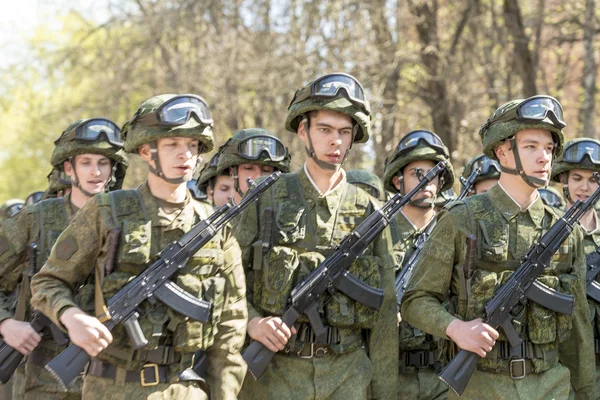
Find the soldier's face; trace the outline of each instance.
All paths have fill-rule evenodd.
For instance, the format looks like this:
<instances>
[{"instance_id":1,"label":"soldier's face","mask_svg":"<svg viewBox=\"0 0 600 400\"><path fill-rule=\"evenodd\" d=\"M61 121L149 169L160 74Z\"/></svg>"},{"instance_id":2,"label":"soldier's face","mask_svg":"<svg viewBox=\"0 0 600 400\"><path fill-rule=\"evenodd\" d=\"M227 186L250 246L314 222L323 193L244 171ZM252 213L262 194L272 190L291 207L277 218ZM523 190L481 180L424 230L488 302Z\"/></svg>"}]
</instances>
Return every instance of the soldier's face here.
<instances>
[{"instance_id":1,"label":"soldier's face","mask_svg":"<svg viewBox=\"0 0 600 400\"><path fill-rule=\"evenodd\" d=\"M519 155L523 169L526 175L548 181L550 176L553 153L555 146L552 135L548 130L540 129L526 129L516 133L515 137ZM501 165L509 168L516 169L516 164L515 157L508 140L500 146L495 151Z\"/></svg>"},{"instance_id":2,"label":"soldier's face","mask_svg":"<svg viewBox=\"0 0 600 400\"><path fill-rule=\"evenodd\" d=\"M248 179L253 180L261 176L267 176L274 172L274 167L265 165L253 164L249 163L246 163L238 165L238 176L240 189L242 193L246 193L248 189Z\"/></svg>"},{"instance_id":3,"label":"soldier's face","mask_svg":"<svg viewBox=\"0 0 600 400\"><path fill-rule=\"evenodd\" d=\"M198 153L199 147L199 141L194 139L181 137L174 137L172 138L161 138L157 140L157 147L160 164L163 172L167 178L175 179L184 177L186 182L191 180L199 157ZM149 163L155 163L150 158Z\"/></svg>"},{"instance_id":4,"label":"soldier's face","mask_svg":"<svg viewBox=\"0 0 600 400\"><path fill-rule=\"evenodd\" d=\"M416 187L420 183L419 175L424 176L437 164L435 162L428 160L420 160L409 163L403 169L404 194L408 193ZM413 198L415 200L429 198L434 198L437 193L439 186L439 178L436 177L423 189ZM400 183L398 177L394 177L393 183L395 184L397 189L400 190Z\"/></svg>"},{"instance_id":5,"label":"soldier's face","mask_svg":"<svg viewBox=\"0 0 600 400\"><path fill-rule=\"evenodd\" d=\"M214 206L220 207L227 203L230 198L234 195L234 191L233 178L229 176L220 175L215 178L214 189L208 189L209 195L212 199Z\"/></svg>"},{"instance_id":6,"label":"soldier's face","mask_svg":"<svg viewBox=\"0 0 600 400\"><path fill-rule=\"evenodd\" d=\"M593 176L593 171L581 169L575 169L567 172L567 184L571 200L575 201L580 200L584 202L588 199L598 186Z\"/></svg>"},{"instance_id":7,"label":"soldier's face","mask_svg":"<svg viewBox=\"0 0 600 400\"><path fill-rule=\"evenodd\" d=\"M316 157L320 160L336 165L341 164L348 149L352 144L353 121L351 117L345 114L327 110L321 110L310 114L310 124L309 131ZM298 130L299 138L303 141L306 148L310 148L309 141L306 132L304 123L301 123Z\"/></svg>"},{"instance_id":8,"label":"soldier's face","mask_svg":"<svg viewBox=\"0 0 600 400\"><path fill-rule=\"evenodd\" d=\"M82 154L74 157L74 165L68 162L64 163L65 173L70 177L72 182L78 181L82 189L89 193L95 194L103 192L112 173L112 163L110 159L102 155L96 154Z\"/></svg>"},{"instance_id":9,"label":"soldier's face","mask_svg":"<svg viewBox=\"0 0 600 400\"><path fill-rule=\"evenodd\" d=\"M498 179L484 179L474 184L474 194L480 194L485 193L493 186L498 182Z\"/></svg>"}]
</instances>

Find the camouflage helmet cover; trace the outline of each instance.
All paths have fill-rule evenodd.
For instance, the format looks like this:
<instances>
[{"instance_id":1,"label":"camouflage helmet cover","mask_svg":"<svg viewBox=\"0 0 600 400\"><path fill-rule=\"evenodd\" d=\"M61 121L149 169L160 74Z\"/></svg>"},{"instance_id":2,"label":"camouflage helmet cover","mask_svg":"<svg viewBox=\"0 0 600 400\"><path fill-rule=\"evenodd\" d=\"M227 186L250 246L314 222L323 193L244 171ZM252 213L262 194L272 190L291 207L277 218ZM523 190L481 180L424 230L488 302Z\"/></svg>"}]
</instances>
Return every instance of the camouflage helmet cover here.
<instances>
[{"instance_id":1,"label":"camouflage helmet cover","mask_svg":"<svg viewBox=\"0 0 600 400\"><path fill-rule=\"evenodd\" d=\"M401 156L397 157L397 149L389 157L390 162L385 165L383 181L385 189L393 193L399 192L393 184L393 177L397 175L403 168L414 161L427 160L433 161L435 163L442 161L447 161L447 168L443 173L444 183L439 191L442 192L452 188L455 178L455 174L452 166L449 160L443 155L439 153L432 148L424 144L420 144L409 152Z\"/></svg>"},{"instance_id":2,"label":"camouflage helmet cover","mask_svg":"<svg viewBox=\"0 0 600 400\"><path fill-rule=\"evenodd\" d=\"M154 141L160 138L175 137L186 137L196 139L205 147L204 152L210 152L214 147L214 139L212 126L202 125L193 118L183 125L171 127L158 126L146 126L136 123L137 118L142 117L146 115L157 111L161 105L170 99L178 96L174 94L164 94L150 98L141 104L134 115L131 120L125 123L121 130L124 140L125 151L129 153L135 153L140 146Z\"/></svg>"},{"instance_id":3,"label":"camouflage helmet cover","mask_svg":"<svg viewBox=\"0 0 600 400\"><path fill-rule=\"evenodd\" d=\"M482 171L479 176L475 179L474 183L476 183L484 180L493 179L500 179L500 171L491 167L486 175ZM464 168L462 176L465 180L469 177L473 171L473 166L474 162L484 157L489 158L488 156L484 155L478 155L470 160L466 167ZM496 160L490 159L493 162L500 167Z\"/></svg>"},{"instance_id":4,"label":"camouflage helmet cover","mask_svg":"<svg viewBox=\"0 0 600 400\"><path fill-rule=\"evenodd\" d=\"M374 189L379 193L378 200L385 200L385 191L383 185L383 183L379 177L373 173L365 170L351 170L346 172L346 178L348 183L359 185L365 185Z\"/></svg>"},{"instance_id":5,"label":"camouflage helmet cover","mask_svg":"<svg viewBox=\"0 0 600 400\"><path fill-rule=\"evenodd\" d=\"M285 173L290 172L290 167L291 157L286 147L286 155L284 159L280 161L273 161L266 152L262 152L257 160L250 160L239 155L238 152L238 145L245 139L258 136L271 136L277 138L275 134L263 128L248 128L237 131L219 150L220 153L219 160L215 176L223 174L225 170L234 166L247 163L269 166L271 166Z\"/></svg>"},{"instance_id":6,"label":"camouflage helmet cover","mask_svg":"<svg viewBox=\"0 0 600 400\"><path fill-rule=\"evenodd\" d=\"M512 137L518 132L527 129L542 129L550 131L556 143L555 156L559 156L562 152L564 140L564 135L561 129L548 122L530 122L520 121L513 119L506 121L496 121L508 112L516 109L520 103L526 99L519 99L507 102L496 110L488 119L479 132L482 141L484 154L493 160L497 160L495 149L507 139Z\"/></svg>"},{"instance_id":7,"label":"camouflage helmet cover","mask_svg":"<svg viewBox=\"0 0 600 400\"><path fill-rule=\"evenodd\" d=\"M582 161L578 163L570 163L565 161L562 157L558 157L553 164L552 167L551 179L556 182L560 182L560 175L565 172L572 170L577 169L589 170L595 172L600 172L600 165L596 164L591 161L589 157L584 157ZM578 138L573 140L569 141L564 144L564 148L566 149L571 146L583 141L589 141L597 143L600 147L600 141L594 139L588 138Z\"/></svg>"}]
</instances>

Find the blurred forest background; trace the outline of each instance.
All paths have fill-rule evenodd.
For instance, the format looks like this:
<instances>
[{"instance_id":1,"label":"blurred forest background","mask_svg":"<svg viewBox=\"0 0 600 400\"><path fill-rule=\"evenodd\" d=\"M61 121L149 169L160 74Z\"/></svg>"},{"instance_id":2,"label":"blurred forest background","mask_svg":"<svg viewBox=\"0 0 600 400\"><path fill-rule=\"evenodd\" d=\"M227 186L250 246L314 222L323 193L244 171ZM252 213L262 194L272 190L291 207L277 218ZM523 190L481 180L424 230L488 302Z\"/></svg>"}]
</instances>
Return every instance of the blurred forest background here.
<instances>
[{"instance_id":1,"label":"blurred forest background","mask_svg":"<svg viewBox=\"0 0 600 400\"><path fill-rule=\"evenodd\" d=\"M21 39L18 58L1 56L12 39L0 41L0 203L9 198L25 198L32 190L45 190L53 142L73 120L95 116L107 117L122 125L145 99L160 93L196 93L208 100L214 116L217 145L222 145L236 130L257 125L273 131L291 148L294 169L300 166L305 153L293 134L284 130L286 109L296 89L323 73L340 71L355 75L363 84L370 96L375 134L367 144L356 147L346 169L363 168L382 174L384 160L402 135L415 128L430 129L440 135L451 151L453 163L459 173L467 161L481 151L478 130L495 108L510 99L545 93L557 97L565 109L568 139L580 136L596 137L599 10L595 0L373 0L367 1L345 0L98 0L83 8L65 0L27 0L44 11L34 27L16 31ZM141 182L147 170L134 157L125 186L134 187Z\"/></svg>"}]
</instances>

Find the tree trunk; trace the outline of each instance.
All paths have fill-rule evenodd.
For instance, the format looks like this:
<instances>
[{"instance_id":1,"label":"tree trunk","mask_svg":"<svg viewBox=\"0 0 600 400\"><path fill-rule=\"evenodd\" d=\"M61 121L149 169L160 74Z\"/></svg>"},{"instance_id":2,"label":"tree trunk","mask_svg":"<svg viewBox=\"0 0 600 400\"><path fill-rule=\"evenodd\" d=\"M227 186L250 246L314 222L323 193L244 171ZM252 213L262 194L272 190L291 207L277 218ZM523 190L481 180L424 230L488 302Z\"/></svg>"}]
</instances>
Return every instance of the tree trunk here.
<instances>
[{"instance_id":1,"label":"tree trunk","mask_svg":"<svg viewBox=\"0 0 600 400\"><path fill-rule=\"evenodd\" d=\"M595 137L595 126L594 122L595 110L595 100L596 86L597 64L595 58L594 42L595 36L595 0L586 0L585 22L583 27L584 35L583 41L584 51L584 62L582 82L583 94L583 100L579 114L579 128L578 132L582 132L584 137Z\"/></svg>"}]
</instances>

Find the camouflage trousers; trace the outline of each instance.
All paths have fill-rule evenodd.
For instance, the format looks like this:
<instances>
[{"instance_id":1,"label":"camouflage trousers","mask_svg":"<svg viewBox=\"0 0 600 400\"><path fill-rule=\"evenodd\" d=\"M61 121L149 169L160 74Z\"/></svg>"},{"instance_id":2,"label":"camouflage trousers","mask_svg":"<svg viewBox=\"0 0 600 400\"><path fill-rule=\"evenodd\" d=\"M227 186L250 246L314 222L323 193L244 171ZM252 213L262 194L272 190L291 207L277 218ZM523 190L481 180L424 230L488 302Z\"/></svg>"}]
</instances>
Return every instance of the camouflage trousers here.
<instances>
[{"instance_id":1,"label":"camouflage trousers","mask_svg":"<svg viewBox=\"0 0 600 400\"><path fill-rule=\"evenodd\" d=\"M118 368L116 380L93 376L85 376L83 382L83 399L88 400L197 400L208 400L206 393L199 387L197 383L191 382L160 383L159 385L143 387L139 382L125 382L125 369Z\"/></svg>"},{"instance_id":2,"label":"camouflage trousers","mask_svg":"<svg viewBox=\"0 0 600 400\"><path fill-rule=\"evenodd\" d=\"M398 377L398 400L442 400L448 398L448 386L439 379L438 374L431 366L427 368L415 369L415 372L401 372Z\"/></svg>"},{"instance_id":3,"label":"camouflage trousers","mask_svg":"<svg viewBox=\"0 0 600 400\"><path fill-rule=\"evenodd\" d=\"M69 388L69 392L64 392L52 374L40 366L28 363L25 363L24 373L22 385L23 399L26 400L79 400L82 398L81 393L81 378L77 378ZM14 399L14 390L13 397Z\"/></svg>"},{"instance_id":4,"label":"camouflage trousers","mask_svg":"<svg viewBox=\"0 0 600 400\"><path fill-rule=\"evenodd\" d=\"M5 384L0 384L0 399L12 400L12 391L14 380L14 378L12 378Z\"/></svg>"},{"instance_id":5,"label":"camouflage trousers","mask_svg":"<svg viewBox=\"0 0 600 400\"><path fill-rule=\"evenodd\" d=\"M597 357L596 364L596 400L600 400L600 363L598 359L598 355L595 356ZM569 400L574 400L576 399L575 392L572 386L571 385L571 390L569 394Z\"/></svg>"},{"instance_id":6,"label":"camouflage trousers","mask_svg":"<svg viewBox=\"0 0 600 400\"><path fill-rule=\"evenodd\" d=\"M335 400L362 400L367 398L367 389L371 380L372 370L371 362L362 348L352 352L343 354L328 354L322 357L315 357L311 359L302 359L297 357L276 354L263 374L257 382L250 373L247 374L239 396L240 400L266 400L270 399L303 400L322 400L326 399Z\"/></svg>"},{"instance_id":7,"label":"camouflage trousers","mask_svg":"<svg viewBox=\"0 0 600 400\"><path fill-rule=\"evenodd\" d=\"M525 400L561 400L568 399L570 388L570 374L568 369L564 366L560 364L559 365L544 372L536 374L529 374L523 379L515 380L510 378L508 375L496 374L476 370L470 380L464 393L459 398L454 392L449 391L448 400L482 399L483 398L491 400L496 399Z\"/></svg>"},{"instance_id":8,"label":"camouflage trousers","mask_svg":"<svg viewBox=\"0 0 600 400\"><path fill-rule=\"evenodd\" d=\"M11 392L12 400L23 400L24 396L24 387L23 387L25 379L25 364L21 363L15 371L13 375L7 384L11 386ZM11 397L7 397L10 399Z\"/></svg>"}]
</instances>

